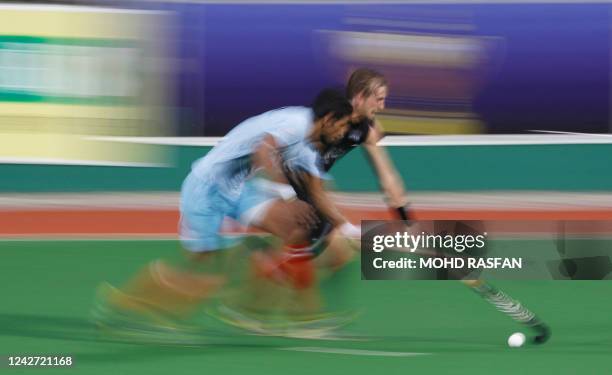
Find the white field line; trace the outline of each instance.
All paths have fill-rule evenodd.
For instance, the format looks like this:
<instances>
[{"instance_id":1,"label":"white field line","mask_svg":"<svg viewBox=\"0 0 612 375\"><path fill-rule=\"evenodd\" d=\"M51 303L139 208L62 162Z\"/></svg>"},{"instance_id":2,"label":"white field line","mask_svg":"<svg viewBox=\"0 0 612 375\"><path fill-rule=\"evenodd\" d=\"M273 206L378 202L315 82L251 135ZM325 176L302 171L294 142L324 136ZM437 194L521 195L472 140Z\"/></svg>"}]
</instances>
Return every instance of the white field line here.
<instances>
[{"instance_id":1,"label":"white field line","mask_svg":"<svg viewBox=\"0 0 612 375\"><path fill-rule=\"evenodd\" d=\"M575 209L606 210L612 209L612 192L567 192L545 191L523 191L519 192L505 191L485 192L414 192L409 194L411 204L414 209L440 210L457 209L475 210L498 209L571 210ZM94 209L109 210L178 210L180 197L178 192L97 192L93 193L0 193L0 211L11 210L65 209L72 210L90 210ZM381 193L343 193L333 192L331 197L339 206L370 211L387 210Z\"/></svg>"},{"instance_id":2,"label":"white field line","mask_svg":"<svg viewBox=\"0 0 612 375\"><path fill-rule=\"evenodd\" d=\"M349 349L342 348L320 347L285 347L278 350L302 352L346 355L390 357L410 357L428 355L433 353L411 352L402 352L380 351L369 350Z\"/></svg>"},{"instance_id":3,"label":"white field line","mask_svg":"<svg viewBox=\"0 0 612 375\"><path fill-rule=\"evenodd\" d=\"M608 136L584 133L555 133L551 134L526 134L500 135L496 134L474 135L444 135L432 136L426 135L404 136L386 136L378 144L384 146L448 146L499 145L537 145L560 144L612 144L612 136ZM85 138L89 140L144 144L179 146L214 146L223 138L219 137L121 137L99 136L89 136Z\"/></svg>"}]
</instances>

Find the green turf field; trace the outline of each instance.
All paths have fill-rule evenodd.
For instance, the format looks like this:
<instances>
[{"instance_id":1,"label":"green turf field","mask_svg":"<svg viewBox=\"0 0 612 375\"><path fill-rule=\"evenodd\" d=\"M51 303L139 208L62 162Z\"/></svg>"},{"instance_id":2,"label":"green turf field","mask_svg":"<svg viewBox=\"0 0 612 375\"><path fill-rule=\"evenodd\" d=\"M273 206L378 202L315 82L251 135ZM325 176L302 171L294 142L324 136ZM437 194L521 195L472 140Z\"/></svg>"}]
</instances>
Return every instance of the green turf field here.
<instances>
[{"instance_id":1,"label":"green turf field","mask_svg":"<svg viewBox=\"0 0 612 375\"><path fill-rule=\"evenodd\" d=\"M540 347L508 348L505 343L507 336L521 328L455 281L361 281L357 262L345 271L350 283L347 288L327 282L325 293L336 301L347 298L353 306L363 310L361 318L346 329L348 333L369 340L304 340L248 336L205 317L200 320L210 327L210 333L189 345L121 343L99 334L88 319L97 284L103 281L119 284L146 262L157 257L175 255L178 243L171 241L2 241L1 246L0 279L2 298L0 305L0 355L19 354L34 354L72 355L76 364L70 369L48 368L10 369L0 368L0 373L135 374L243 374L264 375L287 374L408 374L512 374L521 373L554 374L608 374L612 365L612 283L608 281L544 281L500 282L496 284L540 315L553 329L552 341Z\"/></svg>"}]
</instances>

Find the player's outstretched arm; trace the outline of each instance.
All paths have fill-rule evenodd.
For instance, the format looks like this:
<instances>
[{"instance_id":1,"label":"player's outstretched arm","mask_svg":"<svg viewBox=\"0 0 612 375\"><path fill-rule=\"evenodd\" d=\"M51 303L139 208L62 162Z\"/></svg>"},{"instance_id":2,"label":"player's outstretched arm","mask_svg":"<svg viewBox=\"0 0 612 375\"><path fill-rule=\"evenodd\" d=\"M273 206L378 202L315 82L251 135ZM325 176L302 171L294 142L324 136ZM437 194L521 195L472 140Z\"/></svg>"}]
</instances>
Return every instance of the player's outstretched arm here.
<instances>
[{"instance_id":1,"label":"player's outstretched arm","mask_svg":"<svg viewBox=\"0 0 612 375\"><path fill-rule=\"evenodd\" d=\"M378 141L382 138L383 134L379 123L375 120L375 125L369 133L364 145L367 155L374 170L378 178L380 186L387 200L388 205L393 208L403 207L407 204L407 200L403 183L384 147L377 145Z\"/></svg>"}]
</instances>

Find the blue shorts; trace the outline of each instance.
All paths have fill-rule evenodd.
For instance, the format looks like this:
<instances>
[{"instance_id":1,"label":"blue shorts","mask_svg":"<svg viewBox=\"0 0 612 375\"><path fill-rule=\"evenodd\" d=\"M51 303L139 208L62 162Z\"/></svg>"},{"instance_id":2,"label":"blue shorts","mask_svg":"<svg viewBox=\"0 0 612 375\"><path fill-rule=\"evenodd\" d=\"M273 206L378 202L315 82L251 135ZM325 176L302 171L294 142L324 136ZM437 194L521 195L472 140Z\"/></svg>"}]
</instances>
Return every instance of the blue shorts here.
<instances>
[{"instance_id":1,"label":"blue shorts","mask_svg":"<svg viewBox=\"0 0 612 375\"><path fill-rule=\"evenodd\" d=\"M194 252L204 252L218 250L236 245L237 240L221 235L220 231L225 217L229 217L239 221L244 225L248 225L265 214L270 204L280 197L259 184L257 178L248 179L244 184L237 199L232 199L222 192L215 181L204 181L190 174L182 185L180 208L181 215L179 231L182 244L187 249Z\"/></svg>"}]
</instances>

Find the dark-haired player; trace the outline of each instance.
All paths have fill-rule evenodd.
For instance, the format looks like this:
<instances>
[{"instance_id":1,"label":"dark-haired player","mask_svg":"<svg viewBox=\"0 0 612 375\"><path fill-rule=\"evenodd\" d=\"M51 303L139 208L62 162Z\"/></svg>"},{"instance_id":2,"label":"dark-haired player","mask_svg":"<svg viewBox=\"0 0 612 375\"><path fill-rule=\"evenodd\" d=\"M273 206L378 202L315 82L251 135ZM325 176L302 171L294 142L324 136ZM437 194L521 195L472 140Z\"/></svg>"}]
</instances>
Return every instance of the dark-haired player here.
<instances>
[{"instance_id":1,"label":"dark-haired player","mask_svg":"<svg viewBox=\"0 0 612 375\"><path fill-rule=\"evenodd\" d=\"M176 266L160 260L152 262L120 289L107 285L102 300L106 311L146 316L158 322L188 317L193 310L226 282L225 272L210 270L204 273L196 271L202 263L210 264L221 251L235 245L221 234L222 221L227 217L237 220L246 226L258 228L281 239L287 244L303 241L304 233L312 222L312 207L299 200L288 201L282 192L292 192L281 167L298 170L303 174L312 198L309 202L324 219L345 236L359 237L359 229L347 221L339 212L324 190L325 169L320 156L326 149L344 139L353 111L352 106L342 93L332 90L323 90L316 98L312 107L288 107L275 110L245 120L228 133L206 156L196 161L182 186L180 208L181 215L180 230L181 241L187 252L186 263ZM289 280L300 284L301 280Z\"/></svg>"}]
</instances>

